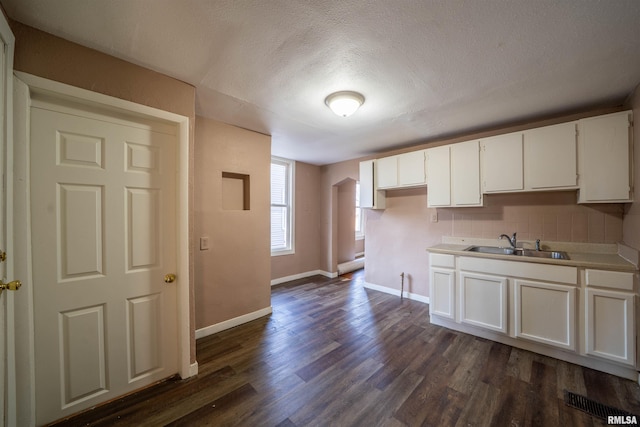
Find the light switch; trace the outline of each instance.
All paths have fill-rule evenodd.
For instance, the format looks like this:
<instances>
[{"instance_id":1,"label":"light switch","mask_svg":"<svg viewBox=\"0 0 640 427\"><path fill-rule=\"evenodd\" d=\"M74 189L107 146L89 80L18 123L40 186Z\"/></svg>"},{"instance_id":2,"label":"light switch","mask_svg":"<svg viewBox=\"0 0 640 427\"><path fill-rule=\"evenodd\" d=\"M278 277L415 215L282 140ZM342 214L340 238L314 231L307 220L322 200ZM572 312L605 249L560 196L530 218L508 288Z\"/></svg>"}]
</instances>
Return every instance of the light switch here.
<instances>
[{"instance_id":1,"label":"light switch","mask_svg":"<svg viewBox=\"0 0 640 427\"><path fill-rule=\"evenodd\" d=\"M208 250L209 248L209 237L201 237L200 240L200 250Z\"/></svg>"},{"instance_id":2,"label":"light switch","mask_svg":"<svg viewBox=\"0 0 640 427\"><path fill-rule=\"evenodd\" d=\"M437 211L433 211L430 216L430 219L432 223L437 223L438 221L438 216Z\"/></svg>"}]
</instances>

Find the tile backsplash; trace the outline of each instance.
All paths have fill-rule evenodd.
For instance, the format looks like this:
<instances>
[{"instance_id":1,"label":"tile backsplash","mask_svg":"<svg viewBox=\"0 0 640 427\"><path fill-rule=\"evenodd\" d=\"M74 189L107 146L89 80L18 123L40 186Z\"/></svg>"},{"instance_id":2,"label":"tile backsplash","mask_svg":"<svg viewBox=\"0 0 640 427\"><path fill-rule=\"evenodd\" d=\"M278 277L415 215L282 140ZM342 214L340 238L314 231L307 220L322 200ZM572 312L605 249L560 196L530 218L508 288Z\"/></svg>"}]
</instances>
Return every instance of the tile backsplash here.
<instances>
[{"instance_id":1,"label":"tile backsplash","mask_svg":"<svg viewBox=\"0 0 640 427\"><path fill-rule=\"evenodd\" d=\"M445 216L452 221L452 236L459 237L496 238L500 234L518 232L518 239L531 240L600 243L614 243L622 241L622 225L624 208L623 204L600 204L576 205L576 192L519 193L492 195L485 195L485 206L481 208L469 208L441 209L449 214Z\"/></svg>"}]
</instances>

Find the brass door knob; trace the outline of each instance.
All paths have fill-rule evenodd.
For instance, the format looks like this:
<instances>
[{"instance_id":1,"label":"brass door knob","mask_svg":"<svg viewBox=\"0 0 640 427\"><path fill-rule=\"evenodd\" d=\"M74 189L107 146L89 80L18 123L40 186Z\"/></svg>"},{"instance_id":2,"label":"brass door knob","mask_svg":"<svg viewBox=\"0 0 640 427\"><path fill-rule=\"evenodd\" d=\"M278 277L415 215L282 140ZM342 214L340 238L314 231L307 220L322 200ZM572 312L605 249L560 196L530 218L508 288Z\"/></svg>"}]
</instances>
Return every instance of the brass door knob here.
<instances>
[{"instance_id":1,"label":"brass door knob","mask_svg":"<svg viewBox=\"0 0 640 427\"><path fill-rule=\"evenodd\" d=\"M164 275L164 279L165 283L173 283L176 279L176 275L171 273Z\"/></svg>"},{"instance_id":2,"label":"brass door knob","mask_svg":"<svg viewBox=\"0 0 640 427\"><path fill-rule=\"evenodd\" d=\"M6 284L0 280L0 290L9 290L13 291L18 290L21 286L22 285L21 281L17 280L12 281Z\"/></svg>"}]
</instances>

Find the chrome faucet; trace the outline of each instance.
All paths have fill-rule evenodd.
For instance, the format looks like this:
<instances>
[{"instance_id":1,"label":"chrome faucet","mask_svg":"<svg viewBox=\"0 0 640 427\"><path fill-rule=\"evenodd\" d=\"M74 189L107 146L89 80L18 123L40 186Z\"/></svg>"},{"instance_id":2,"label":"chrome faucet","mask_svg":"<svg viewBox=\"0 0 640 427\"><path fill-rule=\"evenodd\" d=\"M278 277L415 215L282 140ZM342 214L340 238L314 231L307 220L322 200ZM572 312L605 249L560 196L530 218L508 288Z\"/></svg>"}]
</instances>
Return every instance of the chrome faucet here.
<instances>
[{"instance_id":1,"label":"chrome faucet","mask_svg":"<svg viewBox=\"0 0 640 427\"><path fill-rule=\"evenodd\" d=\"M510 245L514 248L516 248L517 241L516 238L516 234L515 231L511 237L505 234L501 234L498 238L498 239L502 239L505 238L509 241Z\"/></svg>"},{"instance_id":2,"label":"chrome faucet","mask_svg":"<svg viewBox=\"0 0 640 427\"><path fill-rule=\"evenodd\" d=\"M535 249L536 251L540 251L541 250L540 241L541 243L540 239L537 239L535 243Z\"/></svg>"}]
</instances>

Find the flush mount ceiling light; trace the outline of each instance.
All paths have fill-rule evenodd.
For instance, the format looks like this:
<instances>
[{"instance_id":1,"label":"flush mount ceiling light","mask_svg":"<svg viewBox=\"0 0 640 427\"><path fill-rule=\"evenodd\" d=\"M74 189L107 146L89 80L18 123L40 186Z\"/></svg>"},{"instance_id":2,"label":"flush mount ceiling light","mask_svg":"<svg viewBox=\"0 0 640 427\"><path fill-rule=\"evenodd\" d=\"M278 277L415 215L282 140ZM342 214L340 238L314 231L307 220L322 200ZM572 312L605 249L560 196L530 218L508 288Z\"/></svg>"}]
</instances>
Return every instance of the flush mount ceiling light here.
<instances>
[{"instance_id":1,"label":"flush mount ceiling light","mask_svg":"<svg viewBox=\"0 0 640 427\"><path fill-rule=\"evenodd\" d=\"M341 91L330 94L325 100L325 104L338 116L347 117L353 114L364 102L364 96L359 93L351 91Z\"/></svg>"}]
</instances>

